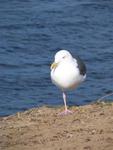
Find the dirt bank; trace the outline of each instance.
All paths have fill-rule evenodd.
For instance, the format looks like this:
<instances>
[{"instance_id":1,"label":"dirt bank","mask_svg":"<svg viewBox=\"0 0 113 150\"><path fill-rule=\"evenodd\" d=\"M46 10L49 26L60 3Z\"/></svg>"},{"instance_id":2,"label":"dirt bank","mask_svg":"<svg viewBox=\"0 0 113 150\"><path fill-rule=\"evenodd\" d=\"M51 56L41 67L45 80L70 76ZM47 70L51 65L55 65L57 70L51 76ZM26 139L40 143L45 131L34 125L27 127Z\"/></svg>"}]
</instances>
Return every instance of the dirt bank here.
<instances>
[{"instance_id":1,"label":"dirt bank","mask_svg":"<svg viewBox=\"0 0 113 150\"><path fill-rule=\"evenodd\" d=\"M72 115L63 116L59 116L58 113L64 108L62 107L56 108L52 108L44 107L31 109L27 111L19 113L15 115L6 117L1 117L0 120L0 150L113 150L113 103L107 103L101 102L103 103L99 103L83 106L77 107L73 107L69 108L74 112Z\"/></svg>"}]
</instances>

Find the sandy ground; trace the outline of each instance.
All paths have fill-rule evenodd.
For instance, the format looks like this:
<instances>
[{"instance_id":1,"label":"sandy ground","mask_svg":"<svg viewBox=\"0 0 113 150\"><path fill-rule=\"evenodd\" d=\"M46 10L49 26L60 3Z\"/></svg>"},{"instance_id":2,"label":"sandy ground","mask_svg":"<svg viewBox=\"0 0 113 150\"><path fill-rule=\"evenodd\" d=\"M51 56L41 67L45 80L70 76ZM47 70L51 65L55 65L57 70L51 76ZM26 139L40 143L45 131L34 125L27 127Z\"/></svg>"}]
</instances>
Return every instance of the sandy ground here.
<instances>
[{"instance_id":1,"label":"sandy ground","mask_svg":"<svg viewBox=\"0 0 113 150\"><path fill-rule=\"evenodd\" d=\"M19 113L15 115L6 117L1 117L0 120L0 150L113 150L113 103L107 103L101 102L103 103L99 103L83 106L77 107L73 107L69 108L75 112L71 115L63 116L59 116L58 113L64 108L62 107L56 108L52 108L44 107L31 109L27 111Z\"/></svg>"}]
</instances>

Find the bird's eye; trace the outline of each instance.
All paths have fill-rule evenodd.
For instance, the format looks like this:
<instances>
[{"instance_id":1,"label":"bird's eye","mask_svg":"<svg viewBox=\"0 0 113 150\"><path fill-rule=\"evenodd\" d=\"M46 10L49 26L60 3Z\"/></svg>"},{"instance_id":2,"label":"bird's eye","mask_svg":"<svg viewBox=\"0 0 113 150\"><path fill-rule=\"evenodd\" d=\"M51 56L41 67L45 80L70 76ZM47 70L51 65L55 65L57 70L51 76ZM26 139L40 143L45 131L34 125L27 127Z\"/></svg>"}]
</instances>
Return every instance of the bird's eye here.
<instances>
[{"instance_id":1,"label":"bird's eye","mask_svg":"<svg viewBox=\"0 0 113 150\"><path fill-rule=\"evenodd\" d=\"M66 56L61 57L64 59L65 57Z\"/></svg>"}]
</instances>

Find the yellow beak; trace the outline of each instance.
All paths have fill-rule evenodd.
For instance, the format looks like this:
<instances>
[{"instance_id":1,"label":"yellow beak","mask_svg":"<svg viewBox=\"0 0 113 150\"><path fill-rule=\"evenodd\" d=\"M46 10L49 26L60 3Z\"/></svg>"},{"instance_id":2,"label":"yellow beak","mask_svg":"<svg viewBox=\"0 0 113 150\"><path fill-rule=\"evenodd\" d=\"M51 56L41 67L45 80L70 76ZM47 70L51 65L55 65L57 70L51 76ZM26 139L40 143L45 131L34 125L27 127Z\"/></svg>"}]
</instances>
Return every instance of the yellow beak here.
<instances>
[{"instance_id":1,"label":"yellow beak","mask_svg":"<svg viewBox=\"0 0 113 150\"><path fill-rule=\"evenodd\" d=\"M54 69L56 69L58 65L58 63L53 62L51 65L51 70Z\"/></svg>"}]
</instances>

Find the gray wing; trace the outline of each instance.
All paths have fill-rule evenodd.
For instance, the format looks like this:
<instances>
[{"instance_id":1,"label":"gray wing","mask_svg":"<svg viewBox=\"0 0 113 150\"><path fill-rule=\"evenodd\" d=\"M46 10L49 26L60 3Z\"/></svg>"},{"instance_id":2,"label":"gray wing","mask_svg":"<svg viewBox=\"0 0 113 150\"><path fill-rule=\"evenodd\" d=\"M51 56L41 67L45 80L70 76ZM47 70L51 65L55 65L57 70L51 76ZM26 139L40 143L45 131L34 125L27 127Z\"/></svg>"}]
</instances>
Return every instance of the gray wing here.
<instances>
[{"instance_id":1,"label":"gray wing","mask_svg":"<svg viewBox=\"0 0 113 150\"><path fill-rule=\"evenodd\" d=\"M86 67L84 63L80 57L78 56L73 57L77 60L78 67L81 75L85 75L86 73Z\"/></svg>"}]
</instances>

